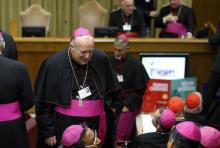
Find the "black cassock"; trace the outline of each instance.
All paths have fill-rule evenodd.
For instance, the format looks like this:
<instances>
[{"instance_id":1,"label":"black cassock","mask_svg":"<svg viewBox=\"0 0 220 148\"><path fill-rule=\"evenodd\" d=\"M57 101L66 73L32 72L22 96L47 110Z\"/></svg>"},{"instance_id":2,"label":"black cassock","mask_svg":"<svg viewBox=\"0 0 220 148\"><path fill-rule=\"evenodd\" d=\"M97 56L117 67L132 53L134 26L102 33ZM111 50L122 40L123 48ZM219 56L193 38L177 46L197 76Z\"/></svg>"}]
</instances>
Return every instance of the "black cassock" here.
<instances>
[{"instance_id":1,"label":"black cassock","mask_svg":"<svg viewBox=\"0 0 220 148\"><path fill-rule=\"evenodd\" d=\"M5 42L5 48L3 52L3 54L6 58L7 57L11 59L17 60L18 55L17 50L16 44L13 38L9 33L5 32L3 32L3 38Z\"/></svg>"},{"instance_id":2,"label":"black cassock","mask_svg":"<svg viewBox=\"0 0 220 148\"><path fill-rule=\"evenodd\" d=\"M53 107L60 106L68 108L72 99L76 100L77 93L79 89L72 71L70 63L68 56L68 49L64 49L64 50L55 54L51 57L45 60L42 64L36 81L35 88L36 113L37 117L36 116L40 135L39 133L38 148L47 147L44 143L44 139L55 135L57 136L58 144L59 144L63 132L65 128L72 124L86 123L90 128L94 129L98 129L99 125L98 123L99 117L80 117L66 116L55 111ZM119 85L115 76L109 60L106 54L95 48L92 59L88 65L88 74L85 82L85 86L89 86L92 95L83 100L97 100L101 99L112 98L109 104L113 107L119 112L123 106L120 100L120 90ZM78 65L73 61L71 61L73 66L74 71L79 84L80 86L83 82L85 77L86 70L86 66L82 66Z\"/></svg>"},{"instance_id":3,"label":"black cassock","mask_svg":"<svg viewBox=\"0 0 220 148\"><path fill-rule=\"evenodd\" d=\"M219 131L220 129L220 117L219 119L220 111L220 102L219 98L216 98L216 93L218 90L220 86L220 31L217 31L214 35L209 38L209 44L213 45L217 47L217 52L212 65L211 72L209 80L208 87L205 93L203 100L203 108L204 110L209 112L206 115L206 120L210 125L215 126Z\"/></svg>"},{"instance_id":4,"label":"black cassock","mask_svg":"<svg viewBox=\"0 0 220 148\"><path fill-rule=\"evenodd\" d=\"M131 28L130 32L135 32L137 33L142 37L146 35L146 25L144 21L144 18L140 10L137 10L135 9L132 14L133 15L125 16L122 10L121 9L117 9L119 10L114 11L110 14L109 25L111 27L118 27L119 31L122 32L126 32L123 29L123 24L124 26L127 22L130 26L131 24Z\"/></svg>"},{"instance_id":5,"label":"black cassock","mask_svg":"<svg viewBox=\"0 0 220 148\"><path fill-rule=\"evenodd\" d=\"M148 133L137 136L128 146L128 148L165 148L167 147L167 143L169 139L169 133L165 133L151 132L153 133Z\"/></svg>"},{"instance_id":6,"label":"black cassock","mask_svg":"<svg viewBox=\"0 0 220 148\"><path fill-rule=\"evenodd\" d=\"M29 109L33 106L33 96L31 83L26 66L22 64L21 63L7 58L2 55L0 55L0 70L1 68L0 77L0 105L7 104L17 101L19 101L20 105L20 108L21 112L27 111ZM3 148L28 148L28 141L26 131L25 122L23 117L21 117L16 119L8 121L4 121L0 122L0 147Z\"/></svg>"},{"instance_id":7,"label":"black cassock","mask_svg":"<svg viewBox=\"0 0 220 148\"><path fill-rule=\"evenodd\" d=\"M135 4L136 7L142 11L145 21L146 24L149 28L151 25L151 20L152 18L150 16L150 12L155 10L155 5L154 7L155 1L156 0L147 0L149 1L143 0L134 0Z\"/></svg>"},{"instance_id":8,"label":"black cassock","mask_svg":"<svg viewBox=\"0 0 220 148\"><path fill-rule=\"evenodd\" d=\"M155 26L160 28L165 29L167 25L167 22L165 25L163 22L163 17L171 13L174 15L178 15L178 20L176 21L182 24L186 27L187 31L187 32L191 32L193 34L195 30L196 24L196 20L194 12L192 9L184 5L182 5L175 9L173 9L168 5L169 6L165 6L162 8L161 9L158 17L156 17L155 22ZM160 37L171 37L167 33L162 31L160 34Z\"/></svg>"},{"instance_id":9,"label":"black cassock","mask_svg":"<svg viewBox=\"0 0 220 148\"><path fill-rule=\"evenodd\" d=\"M111 58L111 62L116 73L118 77L118 80L123 91L124 101L123 99L124 106L125 106L129 109L129 113L121 113L119 117L117 126L116 131L116 141L126 140L130 140L132 136L132 132L134 128L136 115L139 111L142 100L142 97L144 93L146 86L147 83L149 79L148 75L144 67L140 61L136 59L135 59L129 54L128 53L128 57L124 60L121 61L117 60L113 57Z\"/></svg>"},{"instance_id":10,"label":"black cassock","mask_svg":"<svg viewBox=\"0 0 220 148\"><path fill-rule=\"evenodd\" d=\"M123 61L119 61L112 57L111 60L112 65L116 73L123 76L124 81L123 82L119 82L121 87L123 91L123 95L125 96L124 105L129 108L130 111L133 111L138 108L138 110L140 106L142 101L142 97L144 93L146 86L147 82L149 81L149 77L144 67L141 63L141 62L136 59L135 59L129 54L127 59Z\"/></svg>"}]
</instances>

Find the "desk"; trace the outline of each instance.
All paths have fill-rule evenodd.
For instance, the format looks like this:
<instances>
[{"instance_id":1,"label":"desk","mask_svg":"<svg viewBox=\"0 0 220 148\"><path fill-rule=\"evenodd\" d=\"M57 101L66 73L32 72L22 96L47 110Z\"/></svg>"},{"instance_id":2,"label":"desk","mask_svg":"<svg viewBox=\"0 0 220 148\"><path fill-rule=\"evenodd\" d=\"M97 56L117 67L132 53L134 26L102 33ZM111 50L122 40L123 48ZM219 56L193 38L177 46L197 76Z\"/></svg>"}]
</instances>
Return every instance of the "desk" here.
<instances>
[{"instance_id":1,"label":"desk","mask_svg":"<svg viewBox=\"0 0 220 148\"><path fill-rule=\"evenodd\" d=\"M128 50L137 58L140 52L162 52L166 53L170 52L185 53L189 53L189 76L196 76L198 79L198 88L201 92L202 82L208 81L209 76L213 58L215 53L208 44L208 41L205 39L196 40L198 39L187 40L179 39L170 39L148 38L136 38L132 39L129 39L130 43L129 44L130 49ZM14 39L17 44L19 55L18 59L28 65L29 71L31 78L33 84L39 68L42 61L47 57L56 52L61 50L66 47L68 47L70 39L68 38L23 38L19 37ZM95 38L95 47L103 50L108 54L112 54L113 48L114 39L108 38Z\"/></svg>"}]
</instances>

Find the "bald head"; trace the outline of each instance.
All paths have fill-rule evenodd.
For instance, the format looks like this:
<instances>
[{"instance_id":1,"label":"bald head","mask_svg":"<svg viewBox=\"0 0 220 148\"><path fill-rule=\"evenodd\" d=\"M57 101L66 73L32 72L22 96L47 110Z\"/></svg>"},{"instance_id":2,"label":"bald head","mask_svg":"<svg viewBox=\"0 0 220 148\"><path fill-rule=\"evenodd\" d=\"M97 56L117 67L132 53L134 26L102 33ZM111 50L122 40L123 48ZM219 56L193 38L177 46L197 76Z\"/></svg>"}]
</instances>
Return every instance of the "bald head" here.
<instances>
[{"instance_id":1,"label":"bald head","mask_svg":"<svg viewBox=\"0 0 220 148\"><path fill-rule=\"evenodd\" d=\"M127 15L131 15L132 14L134 9L135 9L134 2L134 0L121 0L121 8L123 12Z\"/></svg>"},{"instance_id":2,"label":"bald head","mask_svg":"<svg viewBox=\"0 0 220 148\"><path fill-rule=\"evenodd\" d=\"M94 38L90 35L84 35L82 36L78 36L72 39L71 44L70 42L70 47L71 55L72 59L78 64L81 65L85 65L91 60L94 48Z\"/></svg>"}]
</instances>

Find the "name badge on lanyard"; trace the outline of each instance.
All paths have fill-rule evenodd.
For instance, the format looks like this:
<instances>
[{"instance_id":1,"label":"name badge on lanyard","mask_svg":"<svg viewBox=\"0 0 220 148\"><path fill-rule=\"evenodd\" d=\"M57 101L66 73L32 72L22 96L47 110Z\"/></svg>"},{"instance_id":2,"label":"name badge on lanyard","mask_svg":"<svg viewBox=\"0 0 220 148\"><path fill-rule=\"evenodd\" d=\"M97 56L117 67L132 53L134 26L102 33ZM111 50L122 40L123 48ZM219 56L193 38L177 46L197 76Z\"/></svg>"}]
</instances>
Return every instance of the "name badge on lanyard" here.
<instances>
[{"instance_id":1,"label":"name badge on lanyard","mask_svg":"<svg viewBox=\"0 0 220 148\"><path fill-rule=\"evenodd\" d=\"M131 29L131 25L127 23L126 22L123 26L123 31L130 31Z\"/></svg>"},{"instance_id":2,"label":"name badge on lanyard","mask_svg":"<svg viewBox=\"0 0 220 148\"><path fill-rule=\"evenodd\" d=\"M90 87L86 87L78 91L79 97L79 106L82 106L82 100L89 96L91 96L91 92L89 88Z\"/></svg>"},{"instance_id":3,"label":"name badge on lanyard","mask_svg":"<svg viewBox=\"0 0 220 148\"><path fill-rule=\"evenodd\" d=\"M151 1L149 0L145 0L146 3L149 3Z\"/></svg>"},{"instance_id":4,"label":"name badge on lanyard","mask_svg":"<svg viewBox=\"0 0 220 148\"><path fill-rule=\"evenodd\" d=\"M117 78L119 82L124 82L123 75L117 75Z\"/></svg>"},{"instance_id":5,"label":"name badge on lanyard","mask_svg":"<svg viewBox=\"0 0 220 148\"><path fill-rule=\"evenodd\" d=\"M91 91L90 91L89 87L86 87L82 89L78 91L78 92L80 99L84 99L89 96L91 95Z\"/></svg>"}]
</instances>

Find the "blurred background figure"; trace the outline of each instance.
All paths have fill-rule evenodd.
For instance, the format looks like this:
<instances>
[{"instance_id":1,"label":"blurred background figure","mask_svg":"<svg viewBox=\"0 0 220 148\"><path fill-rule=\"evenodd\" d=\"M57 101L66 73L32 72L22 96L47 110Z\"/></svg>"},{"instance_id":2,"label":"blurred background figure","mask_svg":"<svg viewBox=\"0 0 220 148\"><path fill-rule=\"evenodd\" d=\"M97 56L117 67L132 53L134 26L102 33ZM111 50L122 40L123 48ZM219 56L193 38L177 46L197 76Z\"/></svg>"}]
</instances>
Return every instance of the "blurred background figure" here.
<instances>
[{"instance_id":1,"label":"blurred background figure","mask_svg":"<svg viewBox=\"0 0 220 148\"><path fill-rule=\"evenodd\" d=\"M159 108L153 113L152 118L153 125L156 127L156 132L154 132L142 134L136 137L128 146L128 148L145 148L149 147L156 148L166 148L167 143L169 138L169 134L171 129L175 124L176 120L176 117L172 110L163 108Z\"/></svg>"},{"instance_id":2,"label":"blurred background figure","mask_svg":"<svg viewBox=\"0 0 220 148\"><path fill-rule=\"evenodd\" d=\"M129 37L142 37L146 36L146 26L143 15L142 15L141 11L135 8L134 4L134 0L121 0L120 3L121 8L112 12L110 15L109 23L109 27L118 27L119 31L122 32L126 33L128 36Z\"/></svg>"},{"instance_id":3,"label":"blurred background figure","mask_svg":"<svg viewBox=\"0 0 220 148\"><path fill-rule=\"evenodd\" d=\"M214 35L209 38L209 44L210 44L217 47L217 52L212 65L210 79L209 77L208 87L206 91L204 96L203 111L206 115L206 119L208 123L209 124L217 128L218 129L220 129L220 117L219 119L220 111L220 101L217 97L216 99L216 93L220 85L220 31L218 30Z\"/></svg>"},{"instance_id":4,"label":"blurred background figure","mask_svg":"<svg viewBox=\"0 0 220 148\"><path fill-rule=\"evenodd\" d=\"M189 7L182 4L182 0L169 0L169 5L167 5L161 8L159 15L156 19L155 22L155 26L158 27L162 28L162 30L159 36L162 37L167 38L165 37L180 38L192 38L195 30L196 22L195 16L193 10L194 9L189 8Z\"/></svg>"},{"instance_id":5,"label":"blurred background figure","mask_svg":"<svg viewBox=\"0 0 220 148\"><path fill-rule=\"evenodd\" d=\"M152 28L150 27L152 27L151 24L151 20L157 16L158 14L156 10L155 12L155 0L134 0L135 4L135 7L140 10L141 10L142 14L143 14L147 29L146 30L146 36L150 36L151 32L150 32Z\"/></svg>"},{"instance_id":6,"label":"blurred background figure","mask_svg":"<svg viewBox=\"0 0 220 148\"><path fill-rule=\"evenodd\" d=\"M17 60L18 56L16 43L15 42L13 38L9 33L5 32L6 31L1 31L1 28L0 31L1 32L2 32L3 38L5 42L5 48L3 52L3 54L4 56L9 58L12 59Z\"/></svg>"},{"instance_id":7,"label":"blurred background figure","mask_svg":"<svg viewBox=\"0 0 220 148\"><path fill-rule=\"evenodd\" d=\"M172 130L170 134L170 136L169 140L167 144L167 148L198 148L198 147L200 143L201 135L199 127L193 122L189 121L185 121L176 125Z\"/></svg>"}]
</instances>

